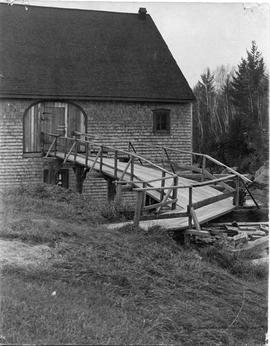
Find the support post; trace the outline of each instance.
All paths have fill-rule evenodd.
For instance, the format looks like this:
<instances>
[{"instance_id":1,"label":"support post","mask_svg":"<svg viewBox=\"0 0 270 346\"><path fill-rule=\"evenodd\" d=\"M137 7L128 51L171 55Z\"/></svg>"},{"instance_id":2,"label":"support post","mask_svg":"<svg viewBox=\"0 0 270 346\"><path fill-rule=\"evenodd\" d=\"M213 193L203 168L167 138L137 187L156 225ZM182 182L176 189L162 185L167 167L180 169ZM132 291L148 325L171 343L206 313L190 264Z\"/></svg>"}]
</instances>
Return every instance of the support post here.
<instances>
[{"instance_id":1,"label":"support post","mask_svg":"<svg viewBox=\"0 0 270 346\"><path fill-rule=\"evenodd\" d=\"M162 202L164 195L164 191L163 189L161 190L160 195L160 202ZM161 181L161 188L163 188L165 186L165 180L163 179ZM164 171L162 171L162 178L164 178L165 178L166 174L166 172Z\"/></svg>"},{"instance_id":2,"label":"support post","mask_svg":"<svg viewBox=\"0 0 270 346\"><path fill-rule=\"evenodd\" d=\"M76 178L76 191L81 194L83 191L83 183L86 177L86 175L89 171L89 169L87 169L85 170L82 166L75 164L75 166L73 168Z\"/></svg>"},{"instance_id":3,"label":"support post","mask_svg":"<svg viewBox=\"0 0 270 346\"><path fill-rule=\"evenodd\" d=\"M118 184L117 183L116 188L115 203L118 204L120 204L122 199L122 184Z\"/></svg>"},{"instance_id":4,"label":"support post","mask_svg":"<svg viewBox=\"0 0 270 346\"><path fill-rule=\"evenodd\" d=\"M78 149L78 146L79 142L78 144L77 139L75 139L75 150L74 157L74 161L76 161Z\"/></svg>"},{"instance_id":5,"label":"support post","mask_svg":"<svg viewBox=\"0 0 270 346\"><path fill-rule=\"evenodd\" d=\"M250 191L246 183L242 181L243 184L245 188L249 194L257 208L258 209L260 209L260 207Z\"/></svg>"},{"instance_id":6,"label":"support post","mask_svg":"<svg viewBox=\"0 0 270 346\"><path fill-rule=\"evenodd\" d=\"M177 189L173 189L172 196L173 201L175 199L177 199ZM178 176L175 176L173 179L174 183L174 186L177 186L178 184ZM176 208L177 203L175 202L173 202L172 205L171 209L173 210L177 209Z\"/></svg>"},{"instance_id":7,"label":"support post","mask_svg":"<svg viewBox=\"0 0 270 346\"><path fill-rule=\"evenodd\" d=\"M206 158L207 157L203 156L202 165L202 171L201 180L203 183L204 179L204 174L206 166Z\"/></svg>"},{"instance_id":8,"label":"support post","mask_svg":"<svg viewBox=\"0 0 270 346\"><path fill-rule=\"evenodd\" d=\"M86 146L85 159L85 167L87 167L88 163L89 148L89 143L87 142L85 146Z\"/></svg>"},{"instance_id":9,"label":"support post","mask_svg":"<svg viewBox=\"0 0 270 346\"><path fill-rule=\"evenodd\" d=\"M57 135L55 138L55 144L54 151L54 155L56 158L57 146Z\"/></svg>"},{"instance_id":10,"label":"support post","mask_svg":"<svg viewBox=\"0 0 270 346\"><path fill-rule=\"evenodd\" d=\"M146 204L146 193L147 192L143 191L143 202L142 206L143 208ZM145 182L143 182L143 188L146 188L147 187L147 183Z\"/></svg>"},{"instance_id":11,"label":"support post","mask_svg":"<svg viewBox=\"0 0 270 346\"><path fill-rule=\"evenodd\" d=\"M236 176L235 191L235 196L234 203L237 208L239 205L239 199L240 187L240 183L239 179L240 180L238 176Z\"/></svg>"},{"instance_id":12,"label":"support post","mask_svg":"<svg viewBox=\"0 0 270 346\"><path fill-rule=\"evenodd\" d=\"M170 167L173 173L175 174L175 170L171 161L168 153L166 148L164 146L163 149L167 157L168 161L170 165Z\"/></svg>"},{"instance_id":13,"label":"support post","mask_svg":"<svg viewBox=\"0 0 270 346\"><path fill-rule=\"evenodd\" d=\"M67 152L67 141L68 139L69 138L65 137L65 142L64 155L64 160L66 158Z\"/></svg>"},{"instance_id":14,"label":"support post","mask_svg":"<svg viewBox=\"0 0 270 346\"><path fill-rule=\"evenodd\" d=\"M131 160L131 181L135 180L134 179L134 158L132 155Z\"/></svg>"},{"instance_id":15,"label":"support post","mask_svg":"<svg viewBox=\"0 0 270 346\"><path fill-rule=\"evenodd\" d=\"M118 152L119 151L115 150L114 161L114 179L117 179L117 164L118 156Z\"/></svg>"},{"instance_id":16,"label":"support post","mask_svg":"<svg viewBox=\"0 0 270 346\"><path fill-rule=\"evenodd\" d=\"M103 160L103 146L101 146L100 150L101 148L100 153L100 172L102 172Z\"/></svg>"},{"instance_id":17,"label":"support post","mask_svg":"<svg viewBox=\"0 0 270 346\"><path fill-rule=\"evenodd\" d=\"M141 214L141 212L143 205L144 195L144 191L137 191L137 197L135 210L134 221L134 225L137 229L139 227L139 223Z\"/></svg>"},{"instance_id":18,"label":"support post","mask_svg":"<svg viewBox=\"0 0 270 346\"><path fill-rule=\"evenodd\" d=\"M189 229L192 229L192 216L191 212L192 204L192 187L189 187L189 201L188 210L187 210L189 215L188 217L188 221Z\"/></svg>"},{"instance_id":19,"label":"support post","mask_svg":"<svg viewBox=\"0 0 270 346\"><path fill-rule=\"evenodd\" d=\"M197 231L201 231L201 228L196 214L194 209L193 208L192 206L190 209L190 213L192 217L195 227Z\"/></svg>"}]
</instances>

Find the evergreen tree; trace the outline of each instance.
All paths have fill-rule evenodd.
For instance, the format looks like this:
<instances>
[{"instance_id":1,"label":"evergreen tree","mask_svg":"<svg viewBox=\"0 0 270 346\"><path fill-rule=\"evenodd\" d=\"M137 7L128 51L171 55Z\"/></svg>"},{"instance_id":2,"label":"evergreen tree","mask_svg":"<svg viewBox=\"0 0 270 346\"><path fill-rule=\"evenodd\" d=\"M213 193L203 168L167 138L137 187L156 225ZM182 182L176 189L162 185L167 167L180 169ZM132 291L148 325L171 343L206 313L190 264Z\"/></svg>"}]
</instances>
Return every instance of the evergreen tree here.
<instances>
[{"instance_id":1,"label":"evergreen tree","mask_svg":"<svg viewBox=\"0 0 270 346\"><path fill-rule=\"evenodd\" d=\"M248 49L246 58L242 58L237 68L233 69L223 66L218 67L215 71L215 73L211 73L209 68L201 75L201 79L196 85L194 89L194 93L196 97L196 102L193 108L193 147L195 151L207 153L219 159L229 166L236 166L243 172L249 172L253 173L268 157L268 98L269 80L268 75L265 70L265 65L261 53L259 52L255 42L253 40L250 51Z\"/></svg>"},{"instance_id":2,"label":"evergreen tree","mask_svg":"<svg viewBox=\"0 0 270 346\"><path fill-rule=\"evenodd\" d=\"M247 51L247 59L242 58L232 82L230 91L232 104L235 108L235 118L231 121L229 138L235 145L231 148L232 157L236 160L243 160L245 156L249 155L251 160L256 161L254 165L259 165L268 157L267 146L268 137L267 132L268 123L267 119L268 107L267 103L268 93L268 79L265 73L265 65L262 57L256 45L255 41L253 41L250 51ZM252 165L252 162L247 163Z\"/></svg>"}]
</instances>

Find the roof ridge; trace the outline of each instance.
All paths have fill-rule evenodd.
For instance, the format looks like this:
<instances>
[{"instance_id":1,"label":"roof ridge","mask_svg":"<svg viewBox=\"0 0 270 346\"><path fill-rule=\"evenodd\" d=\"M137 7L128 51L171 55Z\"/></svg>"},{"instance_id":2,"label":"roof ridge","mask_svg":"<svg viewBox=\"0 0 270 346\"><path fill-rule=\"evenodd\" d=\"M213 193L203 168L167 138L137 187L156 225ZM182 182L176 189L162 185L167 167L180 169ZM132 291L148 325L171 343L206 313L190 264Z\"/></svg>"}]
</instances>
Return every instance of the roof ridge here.
<instances>
[{"instance_id":1,"label":"roof ridge","mask_svg":"<svg viewBox=\"0 0 270 346\"><path fill-rule=\"evenodd\" d=\"M49 9L58 10L76 11L93 12L113 14L133 15L137 15L138 17L138 12L130 13L132 12L126 12L110 11L102 10L90 9L72 8L52 6L44 6L32 4L22 3L15 3L11 5L5 2L0 2L0 6L3 5L9 6L12 7L17 6L21 6L31 8ZM150 17L150 14L146 13L148 14L145 15Z\"/></svg>"}]
</instances>

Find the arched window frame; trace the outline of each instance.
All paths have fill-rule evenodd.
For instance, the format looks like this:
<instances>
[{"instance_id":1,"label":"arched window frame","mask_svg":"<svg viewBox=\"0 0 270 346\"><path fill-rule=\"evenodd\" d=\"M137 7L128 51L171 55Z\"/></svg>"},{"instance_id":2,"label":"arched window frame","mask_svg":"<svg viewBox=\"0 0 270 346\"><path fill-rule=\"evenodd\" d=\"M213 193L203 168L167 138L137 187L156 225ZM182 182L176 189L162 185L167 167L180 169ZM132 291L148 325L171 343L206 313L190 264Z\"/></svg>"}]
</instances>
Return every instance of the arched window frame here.
<instances>
[{"instance_id":1,"label":"arched window frame","mask_svg":"<svg viewBox=\"0 0 270 346\"><path fill-rule=\"evenodd\" d=\"M43 155L42 148L41 122L42 118L41 109L43 105L49 104L53 104L55 108L60 107L65 108L65 123L63 136L67 136L68 132L68 108L70 104L75 107L79 110L83 117L83 126L85 129L86 134L87 132L87 115L85 111L84 111L82 107L73 102L62 101L62 100L58 101L46 100L47 101L41 100L43 101L37 101L31 104L25 111L23 117L23 157L39 157ZM30 151L32 150L27 149L26 143L26 139L31 138L33 144L33 137L35 134L31 132L34 127L33 124L36 120L37 123L36 127L38 130L38 134L36 134L37 138L36 140L38 144L32 146L37 150ZM30 137L28 132L26 135L26 129L27 117L30 115L32 118L28 121L33 125L30 128ZM34 113L36 108L36 114Z\"/></svg>"}]
</instances>

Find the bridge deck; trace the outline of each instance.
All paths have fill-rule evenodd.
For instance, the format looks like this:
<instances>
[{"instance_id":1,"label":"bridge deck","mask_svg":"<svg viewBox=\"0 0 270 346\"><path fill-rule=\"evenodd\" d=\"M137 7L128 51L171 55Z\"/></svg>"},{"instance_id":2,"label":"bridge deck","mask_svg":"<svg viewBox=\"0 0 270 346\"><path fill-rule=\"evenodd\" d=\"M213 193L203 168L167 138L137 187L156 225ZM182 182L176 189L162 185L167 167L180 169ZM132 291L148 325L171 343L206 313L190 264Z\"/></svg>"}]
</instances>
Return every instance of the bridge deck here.
<instances>
[{"instance_id":1,"label":"bridge deck","mask_svg":"<svg viewBox=\"0 0 270 346\"><path fill-rule=\"evenodd\" d=\"M203 223L232 211L235 207L233 204L233 198L231 197L225 199L200 208L196 210L197 217L199 222ZM159 225L167 229L184 229L188 227L188 221L187 217L180 217L182 218L163 219L159 219L148 221L140 221L140 227L147 228L154 225ZM160 179L161 175L160 171L151 167L143 166L139 164L134 164L134 178L137 181L141 180L141 183L136 183L135 186L142 187L142 182L156 179ZM193 189L193 203L222 194L221 192L209 186L202 186ZM187 188L177 190L177 211L186 211L189 199ZM112 178L115 178L114 165L114 159L103 157L102 173ZM67 161L77 163L85 166L85 156L81 154L77 154L76 157L72 154L70 154ZM121 178L122 174L126 167L127 163L118 161L117 164L117 177ZM178 185L188 185L196 182L195 181L178 176ZM159 201L160 195L158 191L148 191L148 194ZM123 179L128 182L131 181L131 168L129 167ZM63 152L56 151L56 157L63 159L65 156ZM96 163L93 168L98 171L100 167L100 159L97 159ZM173 178L169 178L168 180L165 180L165 186L170 186L173 182ZM89 158L87 166L92 167L94 160L91 156ZM151 186L158 188L160 187L160 181L151 183Z\"/></svg>"}]
</instances>

